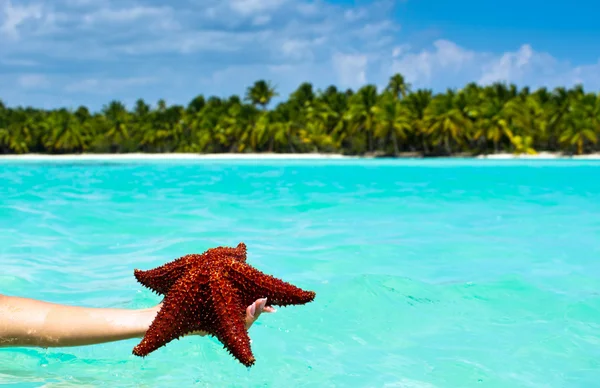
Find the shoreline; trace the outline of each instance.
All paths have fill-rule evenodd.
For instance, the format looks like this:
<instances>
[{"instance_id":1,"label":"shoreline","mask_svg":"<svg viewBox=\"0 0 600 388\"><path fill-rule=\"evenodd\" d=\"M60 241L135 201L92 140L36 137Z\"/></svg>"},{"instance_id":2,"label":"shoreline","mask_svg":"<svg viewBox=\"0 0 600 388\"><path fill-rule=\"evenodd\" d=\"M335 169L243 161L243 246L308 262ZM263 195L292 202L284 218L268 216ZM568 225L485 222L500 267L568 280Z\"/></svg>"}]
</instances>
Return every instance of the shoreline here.
<instances>
[{"instance_id":1,"label":"shoreline","mask_svg":"<svg viewBox=\"0 0 600 388\"><path fill-rule=\"evenodd\" d=\"M288 159L356 159L357 157L341 155L342 154L319 154L315 153L295 154L257 153L225 153L205 154L183 153L128 153L114 154L106 153L62 154L58 155L46 154L6 154L0 155L0 160L29 160L33 161L58 160L209 160L213 159L224 160L251 160Z\"/></svg>"},{"instance_id":2,"label":"shoreline","mask_svg":"<svg viewBox=\"0 0 600 388\"><path fill-rule=\"evenodd\" d=\"M507 153L503 153L484 155L478 155L473 158L480 159L492 159L496 160L507 159L546 159L544 160L553 159L579 159L600 160L600 153L596 153L579 155L567 155L557 152L540 152L534 155L521 154L523 155L518 155Z\"/></svg>"},{"instance_id":3,"label":"shoreline","mask_svg":"<svg viewBox=\"0 0 600 388\"><path fill-rule=\"evenodd\" d=\"M93 153L56 155L50 154L0 154L0 160L45 161L79 161L88 160L92 161L125 160L286 160L355 159L458 159L516 160L521 159L535 160L568 159L600 160L600 153L577 155L566 155L556 152L541 152L535 155L518 155L507 153L503 153L471 156L459 155L443 157L425 157L411 153L402 154L397 157L382 158L371 156L354 156L338 154L303 153L228 153L206 154L182 153L145 153L97 154Z\"/></svg>"}]
</instances>

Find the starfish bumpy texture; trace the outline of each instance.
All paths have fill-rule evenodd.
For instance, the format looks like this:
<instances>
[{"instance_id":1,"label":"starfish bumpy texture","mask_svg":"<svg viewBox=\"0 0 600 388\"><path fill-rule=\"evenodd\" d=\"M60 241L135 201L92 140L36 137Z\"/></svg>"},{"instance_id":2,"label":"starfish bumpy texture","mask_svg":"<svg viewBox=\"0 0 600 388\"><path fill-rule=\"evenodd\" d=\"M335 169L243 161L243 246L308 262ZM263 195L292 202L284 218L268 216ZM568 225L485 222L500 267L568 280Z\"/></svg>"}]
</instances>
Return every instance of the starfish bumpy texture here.
<instances>
[{"instance_id":1,"label":"starfish bumpy texture","mask_svg":"<svg viewBox=\"0 0 600 388\"><path fill-rule=\"evenodd\" d=\"M245 328L246 308L258 299L267 297L267 306L281 306L305 304L314 300L315 292L305 291L293 285L259 271L246 263L246 244L240 243L236 248L226 247L212 248L201 254L189 254L159 267L145 271L136 269L133 274L142 285L165 297L161 308L142 340L133 350L134 355L145 356L173 340L196 331L204 331L217 338L232 355L247 367L253 365L255 360L250 347L250 339Z\"/></svg>"}]
</instances>

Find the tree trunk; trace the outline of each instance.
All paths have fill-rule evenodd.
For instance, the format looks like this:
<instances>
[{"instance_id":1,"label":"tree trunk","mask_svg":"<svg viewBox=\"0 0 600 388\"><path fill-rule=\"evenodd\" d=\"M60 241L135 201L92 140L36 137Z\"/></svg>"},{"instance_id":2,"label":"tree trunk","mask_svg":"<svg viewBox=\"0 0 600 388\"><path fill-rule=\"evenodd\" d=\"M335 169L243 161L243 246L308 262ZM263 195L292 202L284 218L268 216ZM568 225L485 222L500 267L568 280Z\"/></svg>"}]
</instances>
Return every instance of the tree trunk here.
<instances>
[{"instance_id":1,"label":"tree trunk","mask_svg":"<svg viewBox=\"0 0 600 388\"><path fill-rule=\"evenodd\" d=\"M230 153L236 153L235 148L236 150L237 142L235 141L233 141L230 147L229 152Z\"/></svg>"},{"instance_id":2,"label":"tree trunk","mask_svg":"<svg viewBox=\"0 0 600 388\"><path fill-rule=\"evenodd\" d=\"M295 148L294 150L291 134L289 130L289 128L286 132L287 137L288 141L289 148L291 153L295 153Z\"/></svg>"},{"instance_id":3,"label":"tree trunk","mask_svg":"<svg viewBox=\"0 0 600 388\"><path fill-rule=\"evenodd\" d=\"M446 151L449 156L451 155L451 151L449 139L449 136L446 134L444 137L444 144Z\"/></svg>"},{"instance_id":4,"label":"tree trunk","mask_svg":"<svg viewBox=\"0 0 600 388\"><path fill-rule=\"evenodd\" d=\"M429 151L427 143L425 136L421 136L423 148L424 155L428 155L429 153Z\"/></svg>"},{"instance_id":5,"label":"tree trunk","mask_svg":"<svg viewBox=\"0 0 600 388\"><path fill-rule=\"evenodd\" d=\"M394 156L398 156L399 152L397 139L396 134L394 129L392 128L391 134L393 146L394 148Z\"/></svg>"}]
</instances>

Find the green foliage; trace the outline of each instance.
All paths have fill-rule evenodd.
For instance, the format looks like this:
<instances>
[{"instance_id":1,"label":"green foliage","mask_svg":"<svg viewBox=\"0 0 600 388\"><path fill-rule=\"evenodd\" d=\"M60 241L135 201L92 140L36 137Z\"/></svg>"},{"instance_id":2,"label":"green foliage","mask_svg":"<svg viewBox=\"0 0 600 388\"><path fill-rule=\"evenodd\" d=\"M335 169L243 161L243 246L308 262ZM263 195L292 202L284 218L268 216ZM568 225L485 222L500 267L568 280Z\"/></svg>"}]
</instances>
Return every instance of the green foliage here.
<instances>
[{"instance_id":1,"label":"green foliage","mask_svg":"<svg viewBox=\"0 0 600 388\"><path fill-rule=\"evenodd\" d=\"M472 83L461 89L435 94L430 90L413 90L400 73L390 77L388 85L380 92L375 85L366 85L357 90L340 91L333 85L322 91L305 82L284 101L268 110L271 100L279 94L269 81L260 80L247 88L243 99L236 95L228 98L197 96L186 106L170 105L160 99L154 108L140 98L130 111L120 101L111 101L97 114L82 106L73 111L63 108L49 111L27 107L8 107L0 100L0 153L4 153L155 152L219 153L224 152L264 152L295 153L312 152L398 156L408 152L429 156L459 154L485 154L499 152L534 154L540 151L549 151L580 154L600 151L600 94L584 92L583 87L530 90L500 83L483 87Z\"/></svg>"}]
</instances>

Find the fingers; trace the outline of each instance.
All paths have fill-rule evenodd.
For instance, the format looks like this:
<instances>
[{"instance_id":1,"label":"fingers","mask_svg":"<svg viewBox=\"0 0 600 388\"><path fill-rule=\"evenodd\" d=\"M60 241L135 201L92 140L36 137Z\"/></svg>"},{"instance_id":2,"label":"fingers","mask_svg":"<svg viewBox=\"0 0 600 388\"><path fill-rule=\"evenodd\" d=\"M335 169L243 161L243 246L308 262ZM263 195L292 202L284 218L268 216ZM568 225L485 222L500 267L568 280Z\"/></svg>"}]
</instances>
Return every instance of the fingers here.
<instances>
[{"instance_id":1,"label":"fingers","mask_svg":"<svg viewBox=\"0 0 600 388\"><path fill-rule=\"evenodd\" d=\"M257 320L261 313L273 313L277 311L276 309L271 306L266 306L267 298L263 298L257 300L246 308L246 320L245 325L247 330L251 327L253 323ZM202 331L195 331L188 334L191 335L195 335L204 336L208 334Z\"/></svg>"},{"instance_id":2,"label":"fingers","mask_svg":"<svg viewBox=\"0 0 600 388\"><path fill-rule=\"evenodd\" d=\"M255 301L254 303L247 307L246 314L246 325L247 329L256 321L262 312L273 313L277 310L270 306L266 306L267 298L263 298Z\"/></svg>"},{"instance_id":3,"label":"fingers","mask_svg":"<svg viewBox=\"0 0 600 388\"><path fill-rule=\"evenodd\" d=\"M247 324L250 325L259 317L265 307L266 302L266 298L262 298L257 300L249 306L248 306L247 310L246 319Z\"/></svg>"}]
</instances>

